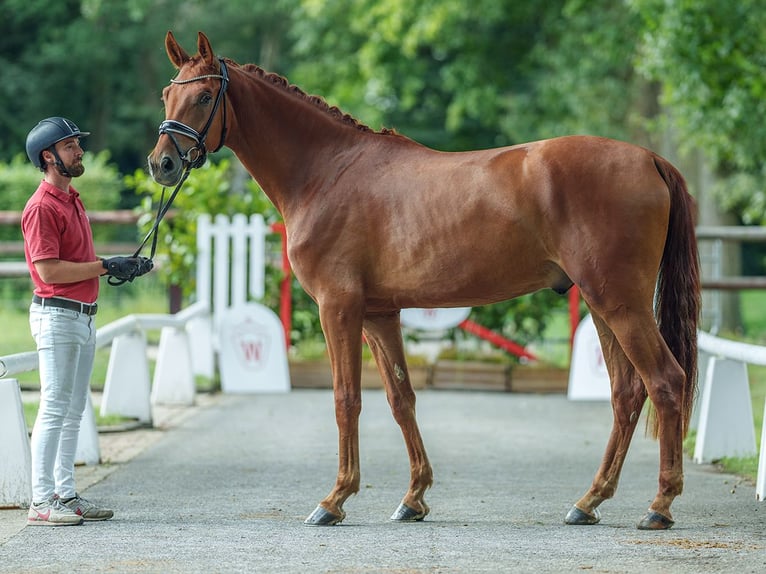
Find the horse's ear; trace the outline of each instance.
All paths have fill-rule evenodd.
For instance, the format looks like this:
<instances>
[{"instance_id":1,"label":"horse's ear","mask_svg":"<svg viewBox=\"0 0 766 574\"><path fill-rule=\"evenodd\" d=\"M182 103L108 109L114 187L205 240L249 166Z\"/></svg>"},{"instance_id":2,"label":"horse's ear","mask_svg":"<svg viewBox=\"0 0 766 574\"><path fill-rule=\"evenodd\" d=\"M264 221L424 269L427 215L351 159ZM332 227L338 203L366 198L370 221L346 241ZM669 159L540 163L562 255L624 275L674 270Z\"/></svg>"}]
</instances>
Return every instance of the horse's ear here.
<instances>
[{"instance_id":1,"label":"horse's ear","mask_svg":"<svg viewBox=\"0 0 766 574\"><path fill-rule=\"evenodd\" d=\"M198 53L206 63L211 65L216 61L215 56L208 39L204 33L198 31Z\"/></svg>"},{"instance_id":2,"label":"horse's ear","mask_svg":"<svg viewBox=\"0 0 766 574\"><path fill-rule=\"evenodd\" d=\"M168 31L166 35L165 46L167 54L171 62L177 68L179 68L191 58L186 51L179 45L171 31Z\"/></svg>"}]
</instances>

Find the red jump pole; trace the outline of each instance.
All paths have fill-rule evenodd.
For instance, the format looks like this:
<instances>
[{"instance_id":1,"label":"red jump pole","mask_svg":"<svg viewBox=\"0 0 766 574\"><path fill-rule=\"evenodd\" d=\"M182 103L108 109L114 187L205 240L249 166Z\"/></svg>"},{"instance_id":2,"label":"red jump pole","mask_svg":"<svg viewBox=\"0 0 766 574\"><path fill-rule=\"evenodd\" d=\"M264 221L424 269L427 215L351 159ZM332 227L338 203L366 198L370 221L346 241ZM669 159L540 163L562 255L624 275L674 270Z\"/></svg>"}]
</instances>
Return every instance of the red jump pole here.
<instances>
[{"instance_id":1,"label":"red jump pole","mask_svg":"<svg viewBox=\"0 0 766 574\"><path fill-rule=\"evenodd\" d=\"M512 354L518 357L536 361L537 357L518 344L468 319L466 319L457 326L469 333L488 341L498 347L503 349Z\"/></svg>"}]
</instances>

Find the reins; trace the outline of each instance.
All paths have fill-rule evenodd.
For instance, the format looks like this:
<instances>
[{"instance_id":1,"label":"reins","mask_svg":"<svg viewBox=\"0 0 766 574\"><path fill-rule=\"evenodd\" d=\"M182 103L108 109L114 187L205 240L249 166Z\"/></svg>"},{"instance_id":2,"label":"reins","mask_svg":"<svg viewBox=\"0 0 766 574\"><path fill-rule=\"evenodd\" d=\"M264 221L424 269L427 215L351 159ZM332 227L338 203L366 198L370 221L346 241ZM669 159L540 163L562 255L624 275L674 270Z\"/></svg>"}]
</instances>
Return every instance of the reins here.
<instances>
[{"instance_id":1,"label":"reins","mask_svg":"<svg viewBox=\"0 0 766 574\"><path fill-rule=\"evenodd\" d=\"M172 141L185 168L183 173L175 188L165 203L165 187L163 187L160 201L154 223L132 256L137 258L151 237L152 242L149 260L153 260L156 250L158 236L157 231L160 224L190 173L192 169L200 167L205 163L207 152L205 142L210 128L219 108L223 103L222 114L223 114L221 136L219 145L213 150L213 154L223 147L227 130L225 96L229 80L227 67L223 59L219 58L221 74L209 74L197 76L183 80L170 79L171 83L178 84L184 84L212 78L221 80L221 87L218 93L209 117L203 129L199 132L190 126L175 120L164 120L159 127L159 135L166 134ZM174 134L181 135L193 140L196 144L183 152ZM113 286L120 286L128 280L109 276L107 282Z\"/></svg>"}]
</instances>

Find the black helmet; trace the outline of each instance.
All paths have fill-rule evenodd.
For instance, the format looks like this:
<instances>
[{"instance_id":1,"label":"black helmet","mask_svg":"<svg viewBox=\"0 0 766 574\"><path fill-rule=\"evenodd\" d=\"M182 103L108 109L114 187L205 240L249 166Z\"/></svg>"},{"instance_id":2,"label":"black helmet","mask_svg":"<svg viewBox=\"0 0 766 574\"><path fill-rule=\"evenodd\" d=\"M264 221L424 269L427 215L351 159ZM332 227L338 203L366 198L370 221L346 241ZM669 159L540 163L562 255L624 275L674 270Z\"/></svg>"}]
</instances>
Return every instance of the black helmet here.
<instances>
[{"instance_id":1,"label":"black helmet","mask_svg":"<svg viewBox=\"0 0 766 574\"><path fill-rule=\"evenodd\" d=\"M72 122L62 117L51 117L40 121L29 133L26 140L26 149L28 157L33 164L40 169L43 169L41 158L41 152L49 148L58 142L71 137L82 137L90 135L90 132L81 132L77 126Z\"/></svg>"}]
</instances>

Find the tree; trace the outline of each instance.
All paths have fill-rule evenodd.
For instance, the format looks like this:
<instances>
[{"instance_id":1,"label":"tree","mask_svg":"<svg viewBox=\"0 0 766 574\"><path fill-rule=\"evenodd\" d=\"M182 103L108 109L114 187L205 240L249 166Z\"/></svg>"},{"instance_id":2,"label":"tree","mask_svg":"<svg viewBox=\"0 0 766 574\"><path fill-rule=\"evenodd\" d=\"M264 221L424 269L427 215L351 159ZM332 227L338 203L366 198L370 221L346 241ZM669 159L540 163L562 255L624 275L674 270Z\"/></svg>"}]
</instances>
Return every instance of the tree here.
<instances>
[{"instance_id":1,"label":"tree","mask_svg":"<svg viewBox=\"0 0 766 574\"><path fill-rule=\"evenodd\" d=\"M631 0L630 4L643 19L644 33L638 60L639 69L662 86L661 99L684 147L700 147L711 161L720 181L718 189L723 206L738 213L745 223L766 223L766 193L763 183L766 172L766 124L760 120L766 116L766 54L763 47L766 42L766 8L761 0L744 0L734 3L717 0L679 0L672 2L656 0Z\"/></svg>"},{"instance_id":2,"label":"tree","mask_svg":"<svg viewBox=\"0 0 766 574\"><path fill-rule=\"evenodd\" d=\"M162 120L161 91L174 72L166 57L163 46L166 31L173 28L181 38L196 39L197 30L210 30L222 39L217 44L222 54L235 58L265 57L270 65L284 66L284 53L280 44L290 20L289 13L293 0L188 0L181 5L157 0L127 0L123 2L108 2L104 0L64 0L52 3L41 0L4 0L4 17L0 22L0 64L3 70L0 96L5 104L0 112L0 126L5 136L0 142L0 160L8 161L23 150L26 134L41 118L53 115L67 116L93 134L86 143L91 151L108 150L122 172L127 173L145 165L145 157L157 139L157 127ZM126 193L123 199L129 207L135 196ZM249 40L253 37L260 38L260 46Z\"/></svg>"}]
</instances>

